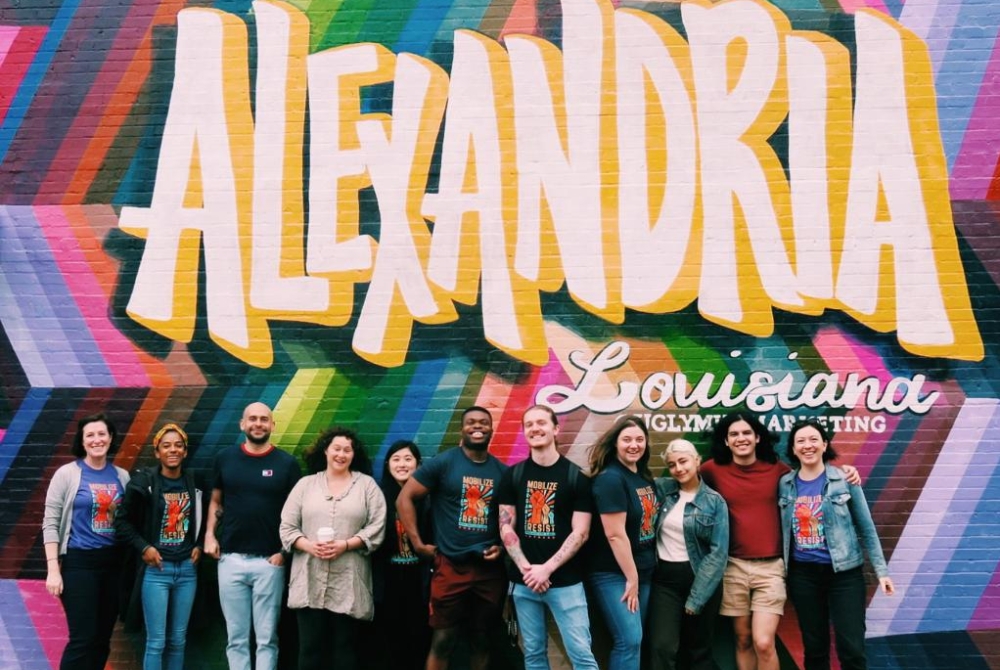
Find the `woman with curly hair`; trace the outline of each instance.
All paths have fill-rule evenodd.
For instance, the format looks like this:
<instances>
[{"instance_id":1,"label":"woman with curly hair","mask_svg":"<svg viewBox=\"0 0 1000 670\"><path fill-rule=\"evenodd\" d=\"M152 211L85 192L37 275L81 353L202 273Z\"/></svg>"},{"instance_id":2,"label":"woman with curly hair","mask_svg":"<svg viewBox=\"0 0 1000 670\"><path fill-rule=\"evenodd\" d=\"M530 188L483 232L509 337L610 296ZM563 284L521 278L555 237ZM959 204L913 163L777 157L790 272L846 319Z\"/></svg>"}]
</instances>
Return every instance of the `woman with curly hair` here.
<instances>
[{"instance_id":1,"label":"woman with curly hair","mask_svg":"<svg viewBox=\"0 0 1000 670\"><path fill-rule=\"evenodd\" d=\"M371 467L363 445L353 430L334 428L324 432L306 452L305 462L312 475L304 476L291 491L281 514L280 536L284 549L293 553L288 606L297 612L300 639L299 666L302 670L316 669L333 665L344 670L358 668L355 646L355 620L372 620L374 610L370 554L383 542L387 503L378 485L370 475Z\"/></svg>"},{"instance_id":2,"label":"woman with curly hair","mask_svg":"<svg viewBox=\"0 0 1000 670\"><path fill-rule=\"evenodd\" d=\"M653 574L656 564L656 518L659 504L648 464L650 457L647 424L639 417L622 418L594 444L590 453L590 473L593 478L592 491L596 514L592 523L588 546L591 572L588 581L612 637L609 670L639 670L644 617L647 612Z\"/></svg>"}]
</instances>

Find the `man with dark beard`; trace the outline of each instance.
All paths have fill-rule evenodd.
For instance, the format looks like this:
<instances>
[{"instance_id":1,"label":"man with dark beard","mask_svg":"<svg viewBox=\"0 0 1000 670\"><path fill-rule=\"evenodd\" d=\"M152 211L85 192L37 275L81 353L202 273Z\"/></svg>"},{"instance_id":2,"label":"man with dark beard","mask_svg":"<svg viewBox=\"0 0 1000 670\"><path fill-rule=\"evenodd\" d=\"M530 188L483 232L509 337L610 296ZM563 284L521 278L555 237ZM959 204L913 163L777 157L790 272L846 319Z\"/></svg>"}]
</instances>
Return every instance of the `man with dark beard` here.
<instances>
[{"instance_id":1,"label":"man with dark beard","mask_svg":"<svg viewBox=\"0 0 1000 670\"><path fill-rule=\"evenodd\" d=\"M496 627L506 586L506 575L501 561L497 506L494 491L506 466L487 452L492 433L492 417L485 408L474 406L463 411L461 448L447 450L424 462L407 482L397 498L397 511L415 552L433 560L434 572L431 583L430 622L433 633L426 670L446 670L461 628L468 627L472 670L486 670L489 663L488 633ZM429 494L435 538L433 544L426 543L418 528L415 501Z\"/></svg>"},{"instance_id":2,"label":"man with dark beard","mask_svg":"<svg viewBox=\"0 0 1000 670\"><path fill-rule=\"evenodd\" d=\"M271 409L258 401L245 408L239 425L246 438L243 444L222 450L216 457L211 500L205 538L205 553L219 559L218 575L220 602L226 622L228 639L226 651L230 670L243 670L251 667L249 642L252 621L257 644L255 667L259 670L275 670L278 656L278 623L285 581L284 561L279 534L280 514L287 496L302 474L296 458L270 444L270 439L274 426ZM219 518L225 513L220 535L216 534Z\"/></svg>"}]
</instances>

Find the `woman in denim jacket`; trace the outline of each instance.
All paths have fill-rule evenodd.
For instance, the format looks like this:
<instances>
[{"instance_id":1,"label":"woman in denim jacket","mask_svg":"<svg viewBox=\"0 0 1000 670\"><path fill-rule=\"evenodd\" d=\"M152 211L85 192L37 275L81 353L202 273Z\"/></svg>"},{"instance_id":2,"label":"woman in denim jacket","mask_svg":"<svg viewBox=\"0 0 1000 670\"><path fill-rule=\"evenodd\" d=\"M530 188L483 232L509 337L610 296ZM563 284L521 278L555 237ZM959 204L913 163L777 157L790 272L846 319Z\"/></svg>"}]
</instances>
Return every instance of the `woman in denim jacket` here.
<instances>
[{"instance_id":1,"label":"woman in denim jacket","mask_svg":"<svg viewBox=\"0 0 1000 670\"><path fill-rule=\"evenodd\" d=\"M788 567L787 588L789 597L795 607L803 640L806 670L830 670L829 631L832 621L838 658L844 670L864 670L867 666L865 648L865 619L866 591L862 568L864 560L862 549L868 554L884 593L891 595L894 590L873 521L862 488L847 483L841 470L827 463L837 457L825 428L814 419L795 423L789 435L789 459L796 470L783 476L779 484L779 503L781 512L785 563Z\"/></svg>"},{"instance_id":2,"label":"woman in denim jacket","mask_svg":"<svg viewBox=\"0 0 1000 670\"><path fill-rule=\"evenodd\" d=\"M653 580L649 617L651 670L672 670L678 667L705 670L713 669L711 646L715 623L721 599L721 582L728 558L729 540L729 521L727 504L719 494L701 481L698 471L701 460L695 446L686 440L678 439L669 443L663 456L671 477L656 478L657 495L663 502L657 521L657 563Z\"/></svg>"}]
</instances>

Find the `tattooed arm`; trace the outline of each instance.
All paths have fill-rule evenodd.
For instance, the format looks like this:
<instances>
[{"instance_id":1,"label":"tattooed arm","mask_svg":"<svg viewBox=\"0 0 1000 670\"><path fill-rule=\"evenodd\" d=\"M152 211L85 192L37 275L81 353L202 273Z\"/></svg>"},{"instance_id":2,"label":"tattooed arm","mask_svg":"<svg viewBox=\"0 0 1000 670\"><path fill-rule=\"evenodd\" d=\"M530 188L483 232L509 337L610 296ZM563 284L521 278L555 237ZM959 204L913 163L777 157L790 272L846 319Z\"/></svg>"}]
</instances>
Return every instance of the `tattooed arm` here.
<instances>
[{"instance_id":1,"label":"tattooed arm","mask_svg":"<svg viewBox=\"0 0 1000 670\"><path fill-rule=\"evenodd\" d=\"M516 521L516 509L514 505L499 505L500 533L501 539L508 554L523 574L530 566L520 546L520 541L514 529Z\"/></svg>"},{"instance_id":2,"label":"tattooed arm","mask_svg":"<svg viewBox=\"0 0 1000 670\"><path fill-rule=\"evenodd\" d=\"M571 521L572 530L558 550L543 564L537 565L529 565L527 570L523 570L525 584L537 592L541 586L550 584L550 577L556 570L570 560L579 550L589 537L589 531L591 520L591 513L587 512L575 511Z\"/></svg>"}]
</instances>

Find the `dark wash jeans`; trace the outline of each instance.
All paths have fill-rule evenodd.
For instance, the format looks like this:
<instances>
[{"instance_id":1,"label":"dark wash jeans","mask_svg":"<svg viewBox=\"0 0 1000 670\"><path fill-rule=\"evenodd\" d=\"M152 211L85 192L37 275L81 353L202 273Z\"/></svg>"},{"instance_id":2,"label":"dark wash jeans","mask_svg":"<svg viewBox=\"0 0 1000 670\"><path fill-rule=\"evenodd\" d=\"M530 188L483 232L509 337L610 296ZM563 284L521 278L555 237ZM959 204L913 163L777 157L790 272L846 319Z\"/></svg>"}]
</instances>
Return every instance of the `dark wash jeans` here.
<instances>
[{"instance_id":1,"label":"dark wash jeans","mask_svg":"<svg viewBox=\"0 0 1000 670\"><path fill-rule=\"evenodd\" d=\"M865 644L865 616L866 590L861 566L835 574L830 564L798 562L793 560L790 565L786 582L789 597L795 607L804 644L805 670L830 670L830 627L832 622L835 636L835 646L842 670L867 670Z\"/></svg>"},{"instance_id":2,"label":"dark wash jeans","mask_svg":"<svg viewBox=\"0 0 1000 670\"><path fill-rule=\"evenodd\" d=\"M69 641L63 653L60 665L60 670L103 670L110 652L110 641L119 610L120 584L123 552L119 546L97 549L69 549L62 559L61 572L64 586L61 600L66 616L69 635Z\"/></svg>"}]
</instances>

